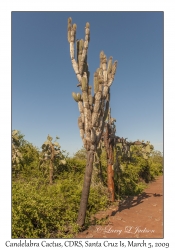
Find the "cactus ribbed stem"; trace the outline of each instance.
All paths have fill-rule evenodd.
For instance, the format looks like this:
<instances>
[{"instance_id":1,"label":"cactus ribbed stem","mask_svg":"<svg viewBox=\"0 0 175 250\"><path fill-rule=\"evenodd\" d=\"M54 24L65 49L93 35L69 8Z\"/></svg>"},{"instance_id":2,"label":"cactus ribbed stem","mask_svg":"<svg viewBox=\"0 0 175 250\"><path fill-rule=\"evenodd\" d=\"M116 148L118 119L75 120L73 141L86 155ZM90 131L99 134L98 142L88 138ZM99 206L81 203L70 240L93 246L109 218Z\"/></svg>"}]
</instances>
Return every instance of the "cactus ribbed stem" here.
<instances>
[{"instance_id":1,"label":"cactus ribbed stem","mask_svg":"<svg viewBox=\"0 0 175 250\"><path fill-rule=\"evenodd\" d=\"M87 204L89 194L91 174L92 174L93 158L92 156L96 150L101 138L104 128L105 121L108 113L109 105L109 87L112 83L115 74L116 68L116 63L112 64L112 57L110 57L107 64L107 58L103 51L100 52L100 66L94 74L94 96L92 96L91 90L91 86L89 86L89 81L90 75L89 68L87 62L87 55L90 38L90 24L86 22L85 31L85 40L81 39L76 41L76 61L75 58L75 51L74 47L76 36L76 32L77 28L76 24L72 24L72 20L70 17L68 20L68 40L70 44L70 55L73 68L79 82L80 83L76 86L80 86L82 91L82 95L74 93L72 95L74 99L78 104L80 115L78 119L78 124L80 131L80 135L82 139L84 146L88 153L86 170L84 183L81 200L79 213L77 222L80 226L84 224Z\"/></svg>"}]
</instances>

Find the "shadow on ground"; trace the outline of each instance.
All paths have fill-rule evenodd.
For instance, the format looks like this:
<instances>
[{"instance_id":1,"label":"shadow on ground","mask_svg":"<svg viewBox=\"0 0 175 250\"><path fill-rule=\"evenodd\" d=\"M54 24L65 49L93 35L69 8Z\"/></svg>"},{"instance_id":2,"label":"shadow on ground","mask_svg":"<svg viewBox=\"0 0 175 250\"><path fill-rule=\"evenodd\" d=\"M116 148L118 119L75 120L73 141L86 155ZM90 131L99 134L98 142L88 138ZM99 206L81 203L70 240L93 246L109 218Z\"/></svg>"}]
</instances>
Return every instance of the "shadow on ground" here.
<instances>
[{"instance_id":1,"label":"shadow on ground","mask_svg":"<svg viewBox=\"0 0 175 250\"><path fill-rule=\"evenodd\" d=\"M131 196L126 199L126 200L119 202L118 208L117 210L112 212L110 216L116 216L114 215L118 212L120 212L126 209L131 209L129 208L134 207L144 202L144 200L152 196L157 197L163 196L160 194L152 193L148 193L144 192L143 193L137 196Z\"/></svg>"}]
</instances>

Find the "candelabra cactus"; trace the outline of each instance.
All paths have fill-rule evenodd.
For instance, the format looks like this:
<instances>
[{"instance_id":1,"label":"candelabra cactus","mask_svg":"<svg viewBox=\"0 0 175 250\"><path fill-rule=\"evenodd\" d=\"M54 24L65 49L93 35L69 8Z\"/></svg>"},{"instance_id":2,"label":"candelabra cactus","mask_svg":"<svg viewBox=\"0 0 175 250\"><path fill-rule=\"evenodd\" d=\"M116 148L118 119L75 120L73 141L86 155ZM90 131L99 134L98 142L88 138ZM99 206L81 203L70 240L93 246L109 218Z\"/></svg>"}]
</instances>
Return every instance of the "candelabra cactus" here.
<instances>
[{"instance_id":1,"label":"candelabra cactus","mask_svg":"<svg viewBox=\"0 0 175 250\"><path fill-rule=\"evenodd\" d=\"M144 159L148 159L151 152L154 148L153 145L152 146L148 140L146 143L142 142L142 154L144 158Z\"/></svg>"},{"instance_id":2,"label":"candelabra cactus","mask_svg":"<svg viewBox=\"0 0 175 250\"><path fill-rule=\"evenodd\" d=\"M49 135L48 134L47 140L43 143L42 148L42 157L40 159L40 164L41 166L44 162L49 161L49 181L52 186L53 183L53 176L54 162L56 158L60 158L61 154L60 147L59 143L57 141L53 142L52 141L53 138ZM65 163L65 159L64 161L63 159L61 163L63 164ZM59 139L57 136L56 139Z\"/></svg>"},{"instance_id":3,"label":"candelabra cactus","mask_svg":"<svg viewBox=\"0 0 175 250\"><path fill-rule=\"evenodd\" d=\"M20 138L18 130L13 130L12 133L12 167L14 171L15 169L20 162L21 159L22 161L22 155L19 149L20 143Z\"/></svg>"},{"instance_id":4,"label":"candelabra cactus","mask_svg":"<svg viewBox=\"0 0 175 250\"><path fill-rule=\"evenodd\" d=\"M76 76L78 80L78 86L81 90L81 94L73 92L72 95L74 100L78 103L78 107L80 112L80 116L78 119L78 124L80 131L80 135L82 139L84 147L87 151L87 163L86 167L84 183L77 222L81 227L84 223L90 187L93 166L94 154L100 141L104 128L106 118L108 113L110 96L109 89L114 79L116 71L117 65L117 61L112 62L112 57L110 57L108 61L106 56L102 50L100 53L100 65L94 74L94 95L92 95L92 88L89 84L89 78L90 74L87 61L87 57L88 47L90 40L90 24L87 22L85 26L85 39L77 40L76 43L77 60L75 60L75 45L77 24L72 24L72 19L68 17L68 41L70 45L70 56L73 68L75 72Z\"/></svg>"},{"instance_id":5,"label":"candelabra cactus","mask_svg":"<svg viewBox=\"0 0 175 250\"><path fill-rule=\"evenodd\" d=\"M104 144L102 140L102 137L98 145L98 146L94 155L94 164L98 169L98 175L100 179L101 183L103 183L104 185L104 180L102 170L102 166L101 157L104 146Z\"/></svg>"},{"instance_id":6,"label":"candelabra cactus","mask_svg":"<svg viewBox=\"0 0 175 250\"><path fill-rule=\"evenodd\" d=\"M131 153L130 147L133 146L135 146L135 150L134 150L138 156L142 156L144 159L148 159L149 155L154 148L153 145L152 146L148 140L146 143L142 140L142 142L138 140L133 142L129 142L125 139L128 139L126 138L121 137L123 138L118 137L117 143L121 144L121 149L123 156L127 157L127 159L130 159ZM133 149L132 150L133 152Z\"/></svg>"},{"instance_id":7,"label":"candelabra cactus","mask_svg":"<svg viewBox=\"0 0 175 250\"><path fill-rule=\"evenodd\" d=\"M108 190L110 195L110 199L113 203L115 200L115 194L114 175L114 148L116 140L115 131L116 133L116 127L114 123L116 121L115 119L111 117L111 110L109 109L107 122L106 122L105 126L105 130L103 134L103 138L106 151L107 161L107 176Z\"/></svg>"}]
</instances>

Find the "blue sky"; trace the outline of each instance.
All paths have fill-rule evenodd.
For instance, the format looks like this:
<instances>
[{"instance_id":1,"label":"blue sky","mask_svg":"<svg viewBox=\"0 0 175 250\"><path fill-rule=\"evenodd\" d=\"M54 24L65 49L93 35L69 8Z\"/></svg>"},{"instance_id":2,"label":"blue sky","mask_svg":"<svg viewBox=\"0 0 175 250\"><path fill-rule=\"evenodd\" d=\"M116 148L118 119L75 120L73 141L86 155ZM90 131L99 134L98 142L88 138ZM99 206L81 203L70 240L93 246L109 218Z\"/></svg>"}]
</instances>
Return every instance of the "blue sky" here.
<instances>
[{"instance_id":1,"label":"blue sky","mask_svg":"<svg viewBox=\"0 0 175 250\"><path fill-rule=\"evenodd\" d=\"M155 149L163 152L163 12L12 12L12 129L20 130L25 135L25 139L32 143L39 149L49 133L54 139L57 134L60 138L61 149L66 150L71 155L81 148L83 144L80 137L77 122L79 114L77 103L72 99L71 92L81 92L76 86L78 82L71 64L69 49L69 44L67 40L67 18L72 16L73 22L77 24L77 39L84 38L84 28L87 21L90 23L91 38L88 51L88 62L91 74L90 81L90 85L93 85L93 74L99 65L99 54L102 49L108 57L112 55L114 60L118 60L118 66L114 82L111 87L111 107L112 117L116 118L117 135L125 137L132 141L139 139L148 140L154 145Z\"/></svg>"}]
</instances>

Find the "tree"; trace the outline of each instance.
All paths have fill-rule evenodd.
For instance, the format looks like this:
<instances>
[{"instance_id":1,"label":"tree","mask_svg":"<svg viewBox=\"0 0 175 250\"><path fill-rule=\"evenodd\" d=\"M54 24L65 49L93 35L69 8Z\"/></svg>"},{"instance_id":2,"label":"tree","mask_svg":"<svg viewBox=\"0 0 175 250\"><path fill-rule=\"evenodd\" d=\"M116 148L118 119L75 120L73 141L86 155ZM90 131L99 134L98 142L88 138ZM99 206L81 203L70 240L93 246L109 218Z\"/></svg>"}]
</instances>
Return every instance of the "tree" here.
<instances>
[{"instance_id":1,"label":"tree","mask_svg":"<svg viewBox=\"0 0 175 250\"><path fill-rule=\"evenodd\" d=\"M60 158L62 155L60 150L60 146L58 142L57 141L53 142L52 143L53 138L49 135L48 134L47 140L43 143L42 148L42 157L40 159L40 165L42 165L45 161L49 161L49 181L52 186L53 182L53 175L54 165L56 158ZM63 164L67 163L64 160L59 161ZM56 139L59 139L57 136Z\"/></svg>"},{"instance_id":2,"label":"tree","mask_svg":"<svg viewBox=\"0 0 175 250\"><path fill-rule=\"evenodd\" d=\"M22 136L18 130L13 130L12 133L12 171L14 171L18 170L19 163L20 163L22 159L22 155L20 151L21 139L23 139L23 134Z\"/></svg>"},{"instance_id":3,"label":"tree","mask_svg":"<svg viewBox=\"0 0 175 250\"><path fill-rule=\"evenodd\" d=\"M86 153L87 155L86 149L85 148L81 148L81 149L77 151L74 155L74 159L75 158L83 160L87 158Z\"/></svg>"},{"instance_id":4,"label":"tree","mask_svg":"<svg viewBox=\"0 0 175 250\"><path fill-rule=\"evenodd\" d=\"M113 203L115 200L115 194L114 175L114 148L116 140L115 131L116 133L116 128L114 122L116 121L115 119L111 117L111 110L109 110L108 117L108 118L105 125L105 130L103 136L104 143L106 152L107 160L107 176L108 190L110 195L110 199Z\"/></svg>"},{"instance_id":5,"label":"tree","mask_svg":"<svg viewBox=\"0 0 175 250\"><path fill-rule=\"evenodd\" d=\"M39 170L38 169L39 155L39 150L31 143L24 139L24 135L20 133L21 132L17 130L13 130L12 133L12 170L15 175L13 177L17 176L17 174L22 173L26 176L28 176L31 169L32 169L35 171Z\"/></svg>"},{"instance_id":6,"label":"tree","mask_svg":"<svg viewBox=\"0 0 175 250\"><path fill-rule=\"evenodd\" d=\"M110 97L109 89L114 79L116 71L117 65L117 61L112 62L112 57L110 57L108 61L107 58L103 51L100 52L100 65L94 74L94 94L92 97L92 88L89 84L89 78L90 74L88 65L87 61L87 57L88 47L90 39L90 25L87 21L85 28L85 40L76 40L76 33L77 25L75 24L72 25L72 19L68 17L68 41L70 45L70 56L72 64L74 70L79 83L77 86L81 88L82 94L73 92L72 95L75 101L78 102L78 107L80 112L80 116L78 119L78 124L80 131L80 135L82 139L84 147L87 151L87 162L86 167L83 187L78 218L77 222L79 226L83 225L85 221L86 211L88 200L90 188L92 172L93 168L94 154L96 151L102 135L104 128L106 118L108 113ZM75 59L75 40L76 42L77 61Z\"/></svg>"},{"instance_id":7,"label":"tree","mask_svg":"<svg viewBox=\"0 0 175 250\"><path fill-rule=\"evenodd\" d=\"M105 181L104 183L104 177L102 171L102 154L104 151L104 144L102 140L102 137L98 145L98 146L94 155L94 164L97 169L98 167L98 176L102 184L103 183L104 185Z\"/></svg>"},{"instance_id":8,"label":"tree","mask_svg":"<svg viewBox=\"0 0 175 250\"><path fill-rule=\"evenodd\" d=\"M132 156L134 157L135 155L140 156L147 160L151 155L152 150L153 152L154 147L151 143L150 145L150 141L148 141L145 143L143 139L142 142L138 140L133 143L130 143L130 145L133 145L131 151Z\"/></svg>"}]
</instances>

